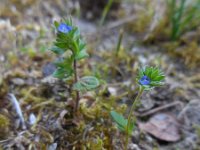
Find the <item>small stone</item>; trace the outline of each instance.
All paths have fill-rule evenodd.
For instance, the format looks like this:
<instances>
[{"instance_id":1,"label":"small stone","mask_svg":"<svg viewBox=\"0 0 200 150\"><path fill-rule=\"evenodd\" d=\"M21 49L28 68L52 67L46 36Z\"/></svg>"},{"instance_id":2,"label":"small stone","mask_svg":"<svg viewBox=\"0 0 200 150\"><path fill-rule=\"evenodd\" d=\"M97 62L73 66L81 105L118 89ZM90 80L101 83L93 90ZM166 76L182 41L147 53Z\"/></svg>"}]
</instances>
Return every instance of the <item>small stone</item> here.
<instances>
[{"instance_id":1,"label":"small stone","mask_svg":"<svg viewBox=\"0 0 200 150\"><path fill-rule=\"evenodd\" d=\"M200 112L200 100L196 99L195 100L191 100L183 109L179 115L178 117L179 119L183 119L186 125L188 126L199 125L200 127L200 114L199 116Z\"/></svg>"},{"instance_id":2,"label":"small stone","mask_svg":"<svg viewBox=\"0 0 200 150\"><path fill-rule=\"evenodd\" d=\"M57 148L57 143L54 143L50 145L48 149L49 150L56 150Z\"/></svg>"},{"instance_id":3,"label":"small stone","mask_svg":"<svg viewBox=\"0 0 200 150\"><path fill-rule=\"evenodd\" d=\"M52 63L48 63L45 65L44 66L42 69L43 76L46 77L53 74L53 73L56 69L56 66Z\"/></svg>"},{"instance_id":4,"label":"small stone","mask_svg":"<svg viewBox=\"0 0 200 150\"><path fill-rule=\"evenodd\" d=\"M132 143L128 145L130 150L141 150L138 145Z\"/></svg>"},{"instance_id":5,"label":"small stone","mask_svg":"<svg viewBox=\"0 0 200 150\"><path fill-rule=\"evenodd\" d=\"M36 121L37 120L35 115L32 113L31 113L29 117L29 121L30 125L33 125Z\"/></svg>"},{"instance_id":6,"label":"small stone","mask_svg":"<svg viewBox=\"0 0 200 150\"><path fill-rule=\"evenodd\" d=\"M21 86L25 84L25 81L23 79L19 78L16 78L12 79L13 84Z\"/></svg>"},{"instance_id":7,"label":"small stone","mask_svg":"<svg viewBox=\"0 0 200 150\"><path fill-rule=\"evenodd\" d=\"M3 62L5 61L5 56L4 55L0 55L0 61Z\"/></svg>"},{"instance_id":8,"label":"small stone","mask_svg":"<svg viewBox=\"0 0 200 150\"><path fill-rule=\"evenodd\" d=\"M108 90L111 95L116 96L117 94L117 89L113 87L108 87Z\"/></svg>"}]
</instances>

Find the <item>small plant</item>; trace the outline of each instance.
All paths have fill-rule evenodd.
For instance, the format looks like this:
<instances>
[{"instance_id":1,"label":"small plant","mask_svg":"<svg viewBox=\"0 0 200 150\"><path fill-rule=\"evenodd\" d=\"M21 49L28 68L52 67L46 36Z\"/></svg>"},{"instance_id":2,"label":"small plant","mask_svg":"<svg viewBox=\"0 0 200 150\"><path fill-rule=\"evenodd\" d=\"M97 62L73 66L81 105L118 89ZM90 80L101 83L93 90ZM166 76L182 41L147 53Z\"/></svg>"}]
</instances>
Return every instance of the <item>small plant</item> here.
<instances>
[{"instance_id":1,"label":"small plant","mask_svg":"<svg viewBox=\"0 0 200 150\"><path fill-rule=\"evenodd\" d=\"M139 86L139 90L137 95L133 102L130 110L128 115L128 119L126 119L120 114L115 111L111 111L111 115L117 126L120 130L126 133L126 140L125 147L127 150L129 137L130 136L134 128L135 124L135 122L133 118L132 119L132 114L141 96L144 91L149 91L155 87L160 86L164 84L164 82L163 82L165 77L163 73L156 67L146 67L140 69L137 77L136 80Z\"/></svg>"},{"instance_id":2,"label":"small plant","mask_svg":"<svg viewBox=\"0 0 200 150\"><path fill-rule=\"evenodd\" d=\"M54 71L53 76L58 78L60 79L67 80L73 77L74 77L73 84L73 89L76 93L76 100L74 108L74 112L78 112L77 111L79 107L79 101L80 97L79 92L83 92L87 91L92 90L99 86L99 82L97 78L92 76L85 76L79 79L79 75L77 69L77 62L84 58L88 57L88 55L86 51L86 45L81 36L78 27L74 26L72 22L71 18L66 20L61 20L61 22L54 22L54 24L56 31L56 36L57 34L56 40L50 50L55 53L58 57L58 58L55 62L55 64L57 68L55 72Z\"/></svg>"},{"instance_id":3,"label":"small plant","mask_svg":"<svg viewBox=\"0 0 200 150\"><path fill-rule=\"evenodd\" d=\"M176 0L168 0L168 5L170 10L171 26L171 39L173 40L177 40L180 36L184 32L187 30L192 29L196 27L200 24L199 20L200 18L200 0L191 1L183 0L178 1Z\"/></svg>"}]
</instances>

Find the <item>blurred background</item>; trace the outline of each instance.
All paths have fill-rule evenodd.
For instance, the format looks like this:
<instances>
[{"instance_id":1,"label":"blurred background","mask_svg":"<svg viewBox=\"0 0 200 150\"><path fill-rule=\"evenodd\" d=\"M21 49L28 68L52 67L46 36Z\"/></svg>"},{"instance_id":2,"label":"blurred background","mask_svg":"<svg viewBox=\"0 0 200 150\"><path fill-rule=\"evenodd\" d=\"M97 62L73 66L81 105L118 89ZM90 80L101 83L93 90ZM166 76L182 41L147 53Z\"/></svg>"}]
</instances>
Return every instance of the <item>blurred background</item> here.
<instances>
[{"instance_id":1,"label":"blurred background","mask_svg":"<svg viewBox=\"0 0 200 150\"><path fill-rule=\"evenodd\" d=\"M176 136L168 132L163 136L163 130L159 129L152 133L150 128L146 126L138 126L133 137L133 149L150 150L154 149L179 150L199 150L200 138L200 25L200 0L44 0L0 0L0 113L0 140L4 140L17 135L22 131L17 123L15 111L11 115L9 112L12 108L6 97L8 93L14 93L19 98L24 114L25 120L29 120L32 112L36 118L42 113L41 117L53 111L43 109L33 108L37 103L53 97L58 101L63 101L68 97L68 93L62 93L67 87L63 85L56 87L53 85L50 90L42 84L54 81L43 81L43 79L50 75L55 69L51 62L56 58L48 50L55 38L55 30L53 26L53 21L59 21L64 18L72 17L73 21L80 29L82 35L87 43L87 48L90 55L89 60L85 62L85 67L81 64L79 67L82 74L92 73L106 81L109 85L106 87L108 94L103 99L109 98L109 95L119 97L119 93L123 95L123 92L128 91L135 90L134 79L136 76L138 67L148 65L158 66L166 73L166 86L150 93L150 95L145 95L137 112L143 115L138 115L138 120L143 121L147 121L153 113L145 115L145 113L153 109L157 113L165 111L174 115L172 122L180 122L184 125L173 127L177 132ZM49 131L40 137L35 138L29 135L22 135L28 139L26 142L22 141L0 141L3 149L15 148L20 149L27 149L27 145L36 143L36 150L39 142L37 138L50 147L59 140L54 129L49 129L46 122L54 120L57 116L53 119L41 120L41 125ZM121 149L121 141L115 141L111 143L116 146L111 146L103 140L104 146L99 146L99 149ZM121 102L115 105L129 104L127 100L134 96L134 92L123 97ZM62 146L55 146L59 149L65 148L65 144L57 142ZM1 126L1 119L8 120L8 122ZM99 136L95 137L97 141L102 138L98 130ZM34 97L27 96L28 91L34 95ZM139 133L140 129L147 131L144 133ZM61 134L60 139L68 138ZM43 140L48 135L50 140ZM39 132L35 133L30 131L32 134L39 135ZM153 117L153 124L154 124L157 120ZM167 136L174 140L168 140ZM96 147L94 143L89 144ZM15 122L16 126L10 123ZM168 123L165 119L163 123ZM159 110L155 110L158 106ZM118 82L120 86L116 85Z\"/></svg>"}]
</instances>

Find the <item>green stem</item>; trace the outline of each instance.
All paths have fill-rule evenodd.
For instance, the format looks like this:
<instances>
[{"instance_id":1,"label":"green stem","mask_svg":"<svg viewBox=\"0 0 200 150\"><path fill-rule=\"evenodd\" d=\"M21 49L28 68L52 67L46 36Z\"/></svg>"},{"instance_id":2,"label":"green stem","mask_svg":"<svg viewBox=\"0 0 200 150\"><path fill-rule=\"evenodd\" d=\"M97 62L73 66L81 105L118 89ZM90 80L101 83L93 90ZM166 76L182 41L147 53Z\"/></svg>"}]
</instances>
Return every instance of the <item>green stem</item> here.
<instances>
[{"instance_id":1,"label":"green stem","mask_svg":"<svg viewBox=\"0 0 200 150\"><path fill-rule=\"evenodd\" d=\"M127 150L128 148L129 134L128 130L129 132L129 127L131 122L131 118L133 110L136 108L136 105L144 90L144 88L140 86L139 89L139 91L133 103L129 112L127 125L126 132L126 138L125 149Z\"/></svg>"},{"instance_id":2,"label":"green stem","mask_svg":"<svg viewBox=\"0 0 200 150\"><path fill-rule=\"evenodd\" d=\"M76 101L74 111L75 114L78 110L79 104L79 102L80 96L78 91L76 91ZM74 82L77 83L78 81L77 68L77 63L75 59L74 62Z\"/></svg>"},{"instance_id":3,"label":"green stem","mask_svg":"<svg viewBox=\"0 0 200 150\"><path fill-rule=\"evenodd\" d=\"M78 81L77 65L76 55L79 50L78 46L76 41L74 41L75 48L74 57L73 70L74 68L74 83L77 83ZM75 91L76 95L76 100L74 110L74 116L77 112L79 107L79 102L80 96L79 91Z\"/></svg>"},{"instance_id":4,"label":"green stem","mask_svg":"<svg viewBox=\"0 0 200 150\"><path fill-rule=\"evenodd\" d=\"M123 36L123 29L121 29L119 35L116 49L116 54L115 54L117 58L120 50L120 47L122 42Z\"/></svg>"}]
</instances>

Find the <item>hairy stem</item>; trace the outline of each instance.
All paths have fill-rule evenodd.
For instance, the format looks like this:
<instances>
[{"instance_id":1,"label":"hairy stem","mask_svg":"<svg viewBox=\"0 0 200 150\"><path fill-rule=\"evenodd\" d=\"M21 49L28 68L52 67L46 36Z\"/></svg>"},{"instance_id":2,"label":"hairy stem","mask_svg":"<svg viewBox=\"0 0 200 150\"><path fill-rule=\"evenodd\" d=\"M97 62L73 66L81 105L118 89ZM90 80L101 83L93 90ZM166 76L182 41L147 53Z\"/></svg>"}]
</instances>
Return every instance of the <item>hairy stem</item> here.
<instances>
[{"instance_id":1,"label":"hairy stem","mask_svg":"<svg viewBox=\"0 0 200 150\"><path fill-rule=\"evenodd\" d=\"M125 149L127 150L128 148L129 134L129 127L131 122L131 118L133 110L136 108L136 105L144 90L144 88L140 86L139 89L139 91L133 103L129 112L127 125L126 132L126 138Z\"/></svg>"},{"instance_id":2,"label":"hairy stem","mask_svg":"<svg viewBox=\"0 0 200 150\"><path fill-rule=\"evenodd\" d=\"M79 100L80 98L79 91L76 91L76 101L74 111L75 114L77 112L79 105ZM75 59L74 62L74 82L77 83L78 81L77 68L77 63Z\"/></svg>"}]
</instances>

